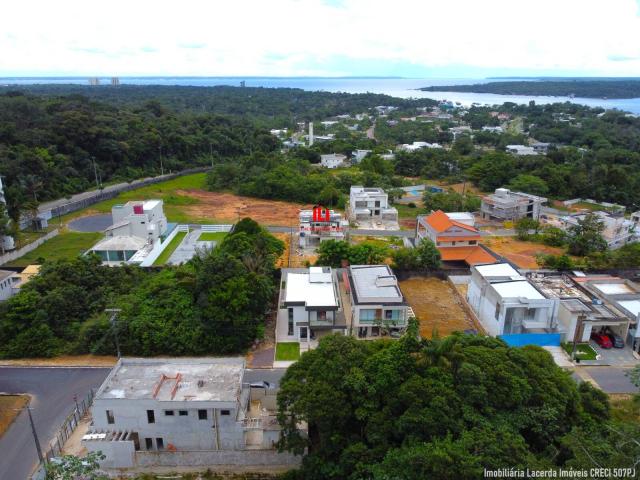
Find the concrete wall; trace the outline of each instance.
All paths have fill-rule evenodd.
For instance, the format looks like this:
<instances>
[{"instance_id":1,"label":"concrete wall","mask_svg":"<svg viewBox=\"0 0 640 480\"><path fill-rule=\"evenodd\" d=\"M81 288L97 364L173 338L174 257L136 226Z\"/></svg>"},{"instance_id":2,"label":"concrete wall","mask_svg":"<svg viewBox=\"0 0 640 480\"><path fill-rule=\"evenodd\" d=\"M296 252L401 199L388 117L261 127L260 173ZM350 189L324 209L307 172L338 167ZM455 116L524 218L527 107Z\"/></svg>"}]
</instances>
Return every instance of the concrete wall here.
<instances>
[{"instance_id":1,"label":"concrete wall","mask_svg":"<svg viewBox=\"0 0 640 480\"><path fill-rule=\"evenodd\" d=\"M0 256L0 265L13 261L34 250L41 245L52 238L59 234L59 230L55 229L42 237L31 243L17 250L11 252L4 255Z\"/></svg>"},{"instance_id":2,"label":"concrete wall","mask_svg":"<svg viewBox=\"0 0 640 480\"><path fill-rule=\"evenodd\" d=\"M173 230L165 239L163 242L156 242L153 248L149 254L139 265L143 267L148 267L153 265L153 264L177 234L178 232L183 231L188 231L189 229L188 225L178 225Z\"/></svg>"},{"instance_id":3,"label":"concrete wall","mask_svg":"<svg viewBox=\"0 0 640 480\"><path fill-rule=\"evenodd\" d=\"M287 453L279 453L275 450L238 450L234 451L192 451L162 452L146 452L140 451L136 453L136 466L142 467L165 466L169 467L188 466L200 466L205 467L219 465L260 466L285 466L296 467L301 464L302 457Z\"/></svg>"},{"instance_id":4,"label":"concrete wall","mask_svg":"<svg viewBox=\"0 0 640 480\"><path fill-rule=\"evenodd\" d=\"M135 450L133 441L86 441L84 444L89 452L95 452L99 451L107 457L100 463L101 468L126 468L135 466Z\"/></svg>"}]
</instances>

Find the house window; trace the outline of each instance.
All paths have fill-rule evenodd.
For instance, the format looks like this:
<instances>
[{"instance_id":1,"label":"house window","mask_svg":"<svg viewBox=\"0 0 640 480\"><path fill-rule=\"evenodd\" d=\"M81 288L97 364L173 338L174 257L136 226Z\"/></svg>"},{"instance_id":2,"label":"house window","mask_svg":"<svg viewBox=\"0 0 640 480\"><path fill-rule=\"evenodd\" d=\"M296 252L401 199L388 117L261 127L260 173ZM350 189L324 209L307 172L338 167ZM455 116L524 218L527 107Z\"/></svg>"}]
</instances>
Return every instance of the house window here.
<instances>
[{"instance_id":1,"label":"house window","mask_svg":"<svg viewBox=\"0 0 640 480\"><path fill-rule=\"evenodd\" d=\"M107 423L110 424L114 424L115 422L113 411L109 410L106 410Z\"/></svg>"},{"instance_id":2,"label":"house window","mask_svg":"<svg viewBox=\"0 0 640 480\"><path fill-rule=\"evenodd\" d=\"M155 423L155 415L154 410L147 410L147 415L148 423L151 424Z\"/></svg>"},{"instance_id":3,"label":"house window","mask_svg":"<svg viewBox=\"0 0 640 480\"><path fill-rule=\"evenodd\" d=\"M320 321L326 321L327 319L327 312L325 311L318 311L317 314L317 319Z\"/></svg>"},{"instance_id":4,"label":"house window","mask_svg":"<svg viewBox=\"0 0 640 480\"><path fill-rule=\"evenodd\" d=\"M186 410L179 410L179 416L188 416L188 411Z\"/></svg>"},{"instance_id":5,"label":"house window","mask_svg":"<svg viewBox=\"0 0 640 480\"><path fill-rule=\"evenodd\" d=\"M230 415L230 410L222 410L220 411L221 415L226 416Z\"/></svg>"},{"instance_id":6,"label":"house window","mask_svg":"<svg viewBox=\"0 0 640 480\"><path fill-rule=\"evenodd\" d=\"M199 409L198 412L198 416L199 420L207 420L208 417L206 409Z\"/></svg>"},{"instance_id":7,"label":"house window","mask_svg":"<svg viewBox=\"0 0 640 480\"><path fill-rule=\"evenodd\" d=\"M158 437L156 439L156 445L158 450L163 450L164 448L164 443L163 439L164 438Z\"/></svg>"},{"instance_id":8,"label":"house window","mask_svg":"<svg viewBox=\"0 0 640 480\"><path fill-rule=\"evenodd\" d=\"M153 448L153 442L152 438L145 438L145 444L146 450L152 450Z\"/></svg>"},{"instance_id":9,"label":"house window","mask_svg":"<svg viewBox=\"0 0 640 480\"><path fill-rule=\"evenodd\" d=\"M174 416L174 411L172 410L165 410L165 416Z\"/></svg>"},{"instance_id":10,"label":"house window","mask_svg":"<svg viewBox=\"0 0 640 480\"><path fill-rule=\"evenodd\" d=\"M291 336L294 334L294 313L293 308L288 308L288 335Z\"/></svg>"},{"instance_id":11,"label":"house window","mask_svg":"<svg viewBox=\"0 0 640 480\"><path fill-rule=\"evenodd\" d=\"M500 304L496 304L495 315L495 319L498 320L499 320L500 310Z\"/></svg>"},{"instance_id":12,"label":"house window","mask_svg":"<svg viewBox=\"0 0 640 480\"><path fill-rule=\"evenodd\" d=\"M362 309L361 308L359 317L360 321L365 322L371 322L375 320L376 313L376 309Z\"/></svg>"}]
</instances>

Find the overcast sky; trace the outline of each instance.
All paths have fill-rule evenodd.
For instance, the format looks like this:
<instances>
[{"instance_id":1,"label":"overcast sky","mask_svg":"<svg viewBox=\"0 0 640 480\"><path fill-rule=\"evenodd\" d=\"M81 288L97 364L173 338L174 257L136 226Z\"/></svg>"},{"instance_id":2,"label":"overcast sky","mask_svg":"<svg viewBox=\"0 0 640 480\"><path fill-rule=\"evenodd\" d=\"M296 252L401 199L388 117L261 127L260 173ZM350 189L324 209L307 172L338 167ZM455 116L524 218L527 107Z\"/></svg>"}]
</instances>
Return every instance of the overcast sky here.
<instances>
[{"instance_id":1,"label":"overcast sky","mask_svg":"<svg viewBox=\"0 0 640 480\"><path fill-rule=\"evenodd\" d=\"M0 13L0 76L92 75L241 76L351 76L480 77L496 75L589 75L640 76L640 0L246 0L113 0L96 2L68 0L3 1Z\"/></svg>"}]
</instances>

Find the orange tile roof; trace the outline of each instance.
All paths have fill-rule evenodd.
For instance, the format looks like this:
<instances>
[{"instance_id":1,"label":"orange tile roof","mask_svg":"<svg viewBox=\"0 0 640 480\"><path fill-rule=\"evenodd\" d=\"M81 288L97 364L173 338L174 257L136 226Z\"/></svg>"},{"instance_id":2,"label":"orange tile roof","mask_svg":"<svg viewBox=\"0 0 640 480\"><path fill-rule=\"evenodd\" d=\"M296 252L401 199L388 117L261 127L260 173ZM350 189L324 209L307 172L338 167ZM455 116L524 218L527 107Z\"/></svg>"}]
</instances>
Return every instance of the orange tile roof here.
<instances>
[{"instance_id":1,"label":"orange tile roof","mask_svg":"<svg viewBox=\"0 0 640 480\"><path fill-rule=\"evenodd\" d=\"M454 220L451 220L442 210L437 210L430 215L425 218L426 222L435 230L439 233L445 231L452 226L457 226L464 229L475 232L479 232L476 228Z\"/></svg>"},{"instance_id":2,"label":"orange tile roof","mask_svg":"<svg viewBox=\"0 0 640 480\"><path fill-rule=\"evenodd\" d=\"M480 246L471 246L469 247L438 247L443 261L464 261L469 265L496 263L498 260Z\"/></svg>"},{"instance_id":3,"label":"orange tile roof","mask_svg":"<svg viewBox=\"0 0 640 480\"><path fill-rule=\"evenodd\" d=\"M464 241L468 241L479 240L482 238L479 234L476 236L459 237L453 236L438 236L437 238L438 242Z\"/></svg>"}]
</instances>

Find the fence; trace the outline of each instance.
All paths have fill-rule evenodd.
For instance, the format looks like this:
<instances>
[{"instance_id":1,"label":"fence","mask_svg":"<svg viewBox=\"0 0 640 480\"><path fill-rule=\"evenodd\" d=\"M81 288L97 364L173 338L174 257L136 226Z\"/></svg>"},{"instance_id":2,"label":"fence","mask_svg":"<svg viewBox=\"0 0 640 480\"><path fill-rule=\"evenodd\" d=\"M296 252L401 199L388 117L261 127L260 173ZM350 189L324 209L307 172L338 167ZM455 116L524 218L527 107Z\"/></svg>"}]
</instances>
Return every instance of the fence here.
<instances>
[{"instance_id":1,"label":"fence","mask_svg":"<svg viewBox=\"0 0 640 480\"><path fill-rule=\"evenodd\" d=\"M58 235L60 230L55 229L50 232L36 240L28 244L21 248L5 254L5 255L0 256L0 265L13 261L32 251L50 239Z\"/></svg>"},{"instance_id":2,"label":"fence","mask_svg":"<svg viewBox=\"0 0 640 480\"><path fill-rule=\"evenodd\" d=\"M233 226L234 225L202 225L200 230L204 233L209 232L230 232Z\"/></svg>"},{"instance_id":3,"label":"fence","mask_svg":"<svg viewBox=\"0 0 640 480\"><path fill-rule=\"evenodd\" d=\"M77 401L71 413L66 418L57 433L44 450L43 454L46 462L48 462L55 457L61 456L64 445L80 422L83 417L87 414L95 396L93 389L91 389L87 396L81 400ZM39 480L44 478L45 467L41 462L36 469L35 473L31 476L31 480Z\"/></svg>"},{"instance_id":4,"label":"fence","mask_svg":"<svg viewBox=\"0 0 640 480\"><path fill-rule=\"evenodd\" d=\"M107 187L103 190L99 191L89 192L89 196L57 206L51 208L51 213L53 217L60 216L85 208L96 203L114 198L121 193L164 181L170 180L187 174L196 173L207 171L210 167L202 167L200 168L193 168L170 174L133 181L130 183L125 183L114 186ZM46 209L46 203L40 208Z\"/></svg>"}]
</instances>

